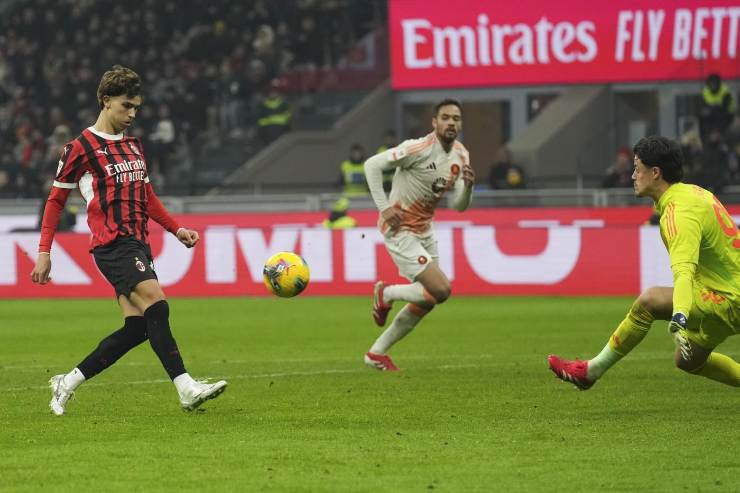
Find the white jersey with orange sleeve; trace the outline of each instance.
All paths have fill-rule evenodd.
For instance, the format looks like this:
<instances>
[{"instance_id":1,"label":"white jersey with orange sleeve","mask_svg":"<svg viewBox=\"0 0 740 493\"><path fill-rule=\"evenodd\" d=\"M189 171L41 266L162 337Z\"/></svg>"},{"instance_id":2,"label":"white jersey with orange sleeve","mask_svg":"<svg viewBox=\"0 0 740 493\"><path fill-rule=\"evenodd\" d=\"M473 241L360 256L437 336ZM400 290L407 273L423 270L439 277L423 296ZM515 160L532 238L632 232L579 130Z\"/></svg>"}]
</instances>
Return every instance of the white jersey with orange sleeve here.
<instances>
[{"instance_id":1,"label":"white jersey with orange sleeve","mask_svg":"<svg viewBox=\"0 0 740 493\"><path fill-rule=\"evenodd\" d=\"M470 189L466 188L461 177L462 167L469 165L469 153L459 141L454 142L449 153L445 151L434 132L422 138L407 140L396 146L368 159L365 164L365 173L372 196L378 208L381 212L392 204L401 208L403 212L403 220L399 227L400 230L407 230L418 234L426 232L431 226L434 212L445 193L450 190L454 193L453 202L456 209L463 210L469 205L471 198ZM382 188L382 170L396 168L389 199ZM387 228L381 216L379 226L384 233Z\"/></svg>"}]
</instances>

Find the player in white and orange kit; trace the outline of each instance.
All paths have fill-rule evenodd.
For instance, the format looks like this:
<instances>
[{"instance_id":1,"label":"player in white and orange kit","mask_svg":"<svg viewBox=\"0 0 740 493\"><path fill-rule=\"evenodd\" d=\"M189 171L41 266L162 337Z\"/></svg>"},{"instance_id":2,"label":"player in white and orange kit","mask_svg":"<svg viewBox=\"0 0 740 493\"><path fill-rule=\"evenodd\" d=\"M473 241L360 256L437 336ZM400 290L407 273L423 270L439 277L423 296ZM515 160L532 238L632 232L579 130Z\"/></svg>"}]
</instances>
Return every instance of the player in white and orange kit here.
<instances>
[{"instance_id":1,"label":"player in white and orange kit","mask_svg":"<svg viewBox=\"0 0 740 493\"><path fill-rule=\"evenodd\" d=\"M446 99L435 106L432 120L433 132L422 138L408 140L365 161L365 174L372 197L380 212L379 227L383 234L386 247L403 277L408 278L411 284L387 285L381 280L375 284L373 304L373 317L377 325L384 326L393 302L398 300L407 301L407 305L398 312L388 329L378 338L364 357L365 363L379 370L399 371L387 353L391 346L410 333L417 324L434 306L447 300L451 292L450 282L438 266L438 248L432 225L434 212L445 193L450 191L454 208L461 212L468 208L471 201L475 176L470 164L468 150L456 139L462 127L462 112L460 103L451 99ZM389 198L383 190L383 171L395 169Z\"/></svg>"}]
</instances>

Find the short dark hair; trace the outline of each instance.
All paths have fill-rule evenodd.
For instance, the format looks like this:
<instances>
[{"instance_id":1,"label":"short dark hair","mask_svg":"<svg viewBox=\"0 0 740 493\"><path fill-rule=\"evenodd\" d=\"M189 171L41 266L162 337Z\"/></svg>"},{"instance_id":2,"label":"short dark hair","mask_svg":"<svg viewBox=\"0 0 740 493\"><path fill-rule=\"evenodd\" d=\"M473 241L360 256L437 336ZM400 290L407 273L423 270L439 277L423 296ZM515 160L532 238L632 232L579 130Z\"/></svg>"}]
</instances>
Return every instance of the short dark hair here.
<instances>
[{"instance_id":1,"label":"short dark hair","mask_svg":"<svg viewBox=\"0 0 740 493\"><path fill-rule=\"evenodd\" d=\"M440 102L435 105L434 110L434 116L435 118L438 114L441 107L451 105L457 106L460 110L461 114L462 112L462 107L460 102L454 99L450 98L446 98Z\"/></svg>"},{"instance_id":2,"label":"short dark hair","mask_svg":"<svg viewBox=\"0 0 740 493\"><path fill-rule=\"evenodd\" d=\"M680 145L675 141L662 136L653 135L640 139L633 148L633 152L642 162L646 167L657 167L661 169L663 179L669 183L675 183L681 181L683 177L683 171L684 157Z\"/></svg>"},{"instance_id":3,"label":"short dark hair","mask_svg":"<svg viewBox=\"0 0 740 493\"><path fill-rule=\"evenodd\" d=\"M123 95L130 98L137 96L141 94L141 80L138 74L131 69L120 65L114 65L111 70L106 71L103 75L97 90L97 97L100 109L104 108L103 97L106 96L113 97Z\"/></svg>"}]
</instances>

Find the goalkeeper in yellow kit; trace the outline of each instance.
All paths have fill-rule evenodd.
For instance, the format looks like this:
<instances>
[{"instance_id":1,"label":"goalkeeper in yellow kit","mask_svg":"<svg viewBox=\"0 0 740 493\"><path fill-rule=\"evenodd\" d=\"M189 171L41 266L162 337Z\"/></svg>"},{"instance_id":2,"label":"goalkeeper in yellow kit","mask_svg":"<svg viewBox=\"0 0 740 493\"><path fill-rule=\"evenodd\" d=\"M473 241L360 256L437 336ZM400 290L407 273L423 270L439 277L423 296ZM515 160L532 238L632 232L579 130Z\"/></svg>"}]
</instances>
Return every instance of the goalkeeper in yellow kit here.
<instances>
[{"instance_id":1,"label":"goalkeeper in yellow kit","mask_svg":"<svg viewBox=\"0 0 740 493\"><path fill-rule=\"evenodd\" d=\"M679 144L664 137L652 136L641 139L634 147L634 171L632 176L636 196L650 196L660 217L660 234L669 254L675 287L651 287L639 296L602 351L591 360L566 360L554 355L548 357L549 366L558 378L572 383L582 390L590 388L602 374L641 342L655 319L669 321L669 330L677 346L675 358L676 366L684 371L736 387L740 386L740 363L725 355L716 352L715 348L728 337L740 333L740 234L732 218L713 194L698 186L681 183L683 158Z\"/></svg>"}]
</instances>

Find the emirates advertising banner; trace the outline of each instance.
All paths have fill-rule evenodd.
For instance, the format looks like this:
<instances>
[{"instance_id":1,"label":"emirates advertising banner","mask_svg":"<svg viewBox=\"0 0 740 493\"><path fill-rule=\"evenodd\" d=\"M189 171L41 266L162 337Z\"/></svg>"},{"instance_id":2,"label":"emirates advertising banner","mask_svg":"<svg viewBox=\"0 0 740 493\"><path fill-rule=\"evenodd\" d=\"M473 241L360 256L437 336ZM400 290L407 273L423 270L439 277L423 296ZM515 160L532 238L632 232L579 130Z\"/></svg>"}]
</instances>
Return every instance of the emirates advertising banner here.
<instances>
[{"instance_id":1,"label":"emirates advertising banner","mask_svg":"<svg viewBox=\"0 0 740 493\"><path fill-rule=\"evenodd\" d=\"M702 80L712 71L732 80L740 77L740 63L738 59L740 8L736 0L618 0L607 2L580 0L459 1L452 3L442 0L389 0L392 83L395 89L551 84Z\"/></svg>"},{"instance_id":2,"label":"emirates advertising banner","mask_svg":"<svg viewBox=\"0 0 740 493\"><path fill-rule=\"evenodd\" d=\"M652 285L673 285L669 262L657 227L645 224L651 213L649 206L628 208L476 209L463 212L438 210L435 224L441 267L451 280L454 295L634 295ZM194 249L187 249L157 225L150 222L154 266L167 295L205 297L230 296L269 296L262 280L263 262L278 251L295 251L304 257L311 268L311 283L301 296L346 295L370 295L375 280L405 283L385 249L374 211L355 212L359 227L332 231L321 226L325 213L233 214L177 216L181 223L199 231L202 240ZM44 287L31 283L30 274L35 262L39 233L14 231L35 225L35 216L0 216L0 299L23 298L114 297L113 289L99 272L89 252L89 235L84 216L79 217L77 232L57 233L52 251L52 281Z\"/></svg>"}]
</instances>

